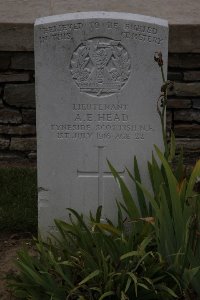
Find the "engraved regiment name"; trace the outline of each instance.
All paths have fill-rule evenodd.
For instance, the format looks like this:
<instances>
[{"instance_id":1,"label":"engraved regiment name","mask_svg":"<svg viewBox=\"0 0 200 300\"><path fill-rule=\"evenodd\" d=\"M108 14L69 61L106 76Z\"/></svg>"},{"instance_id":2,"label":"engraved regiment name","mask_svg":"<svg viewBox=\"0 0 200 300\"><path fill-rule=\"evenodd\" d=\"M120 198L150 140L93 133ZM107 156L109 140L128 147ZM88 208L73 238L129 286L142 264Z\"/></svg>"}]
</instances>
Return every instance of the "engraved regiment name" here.
<instances>
[{"instance_id":1,"label":"engraved regiment name","mask_svg":"<svg viewBox=\"0 0 200 300\"><path fill-rule=\"evenodd\" d=\"M128 80L131 70L131 63L129 55L127 51L121 42L106 38L94 38L86 41L80 44L73 54L71 60L71 71L72 77L75 81L81 92L84 92L96 96L104 96L120 92L122 88Z\"/></svg>"}]
</instances>

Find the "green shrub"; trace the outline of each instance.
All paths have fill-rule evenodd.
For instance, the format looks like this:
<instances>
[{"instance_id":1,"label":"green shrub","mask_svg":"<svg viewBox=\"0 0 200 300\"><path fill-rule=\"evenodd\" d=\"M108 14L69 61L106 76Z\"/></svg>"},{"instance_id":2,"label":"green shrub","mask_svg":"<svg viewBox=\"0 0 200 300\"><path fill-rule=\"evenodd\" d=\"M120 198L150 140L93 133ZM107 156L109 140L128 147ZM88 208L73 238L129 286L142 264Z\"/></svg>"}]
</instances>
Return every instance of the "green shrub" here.
<instances>
[{"instance_id":1,"label":"green shrub","mask_svg":"<svg viewBox=\"0 0 200 300\"><path fill-rule=\"evenodd\" d=\"M181 279L183 287L185 291L192 285L196 292L200 297L200 289L198 283L200 279L200 246L199 233L199 205L200 195L194 189L196 180L200 175L200 161L197 162L189 178L184 177L178 170L183 169L179 164L178 169L174 171L167 160L159 149L155 147L157 155L161 163L158 163L153 154L152 161L148 163L149 173L152 186L152 192L149 192L141 182L138 170L137 159L134 160L134 175L128 169L127 171L137 188L137 198L141 208L133 208L132 201L134 201L126 185L123 180L111 164L109 163L111 171L118 182L123 195L123 199L127 206L126 210L131 221L142 219L148 221L150 220L154 227L154 234L157 250L168 264ZM146 203L151 203L149 210Z\"/></svg>"},{"instance_id":2,"label":"green shrub","mask_svg":"<svg viewBox=\"0 0 200 300\"><path fill-rule=\"evenodd\" d=\"M55 222L60 234L56 237L47 243L41 240L36 241L37 255L33 258L25 251L19 252L19 259L17 263L21 273L11 280L10 283L16 297L28 299L43 299L62 300L67 299L71 300L80 299L84 300L119 299L170 299L177 298L176 293L179 293L179 284L177 279L173 272L163 260L159 253L151 250L152 246L152 236L145 237L140 244L136 244L134 226L128 235L125 228L122 224L122 220L119 212L119 220L117 228L109 221L105 224L100 223L101 213L100 207L95 218L90 216L90 226L85 223L80 215L72 210L71 224L57 219Z\"/></svg>"}]
</instances>

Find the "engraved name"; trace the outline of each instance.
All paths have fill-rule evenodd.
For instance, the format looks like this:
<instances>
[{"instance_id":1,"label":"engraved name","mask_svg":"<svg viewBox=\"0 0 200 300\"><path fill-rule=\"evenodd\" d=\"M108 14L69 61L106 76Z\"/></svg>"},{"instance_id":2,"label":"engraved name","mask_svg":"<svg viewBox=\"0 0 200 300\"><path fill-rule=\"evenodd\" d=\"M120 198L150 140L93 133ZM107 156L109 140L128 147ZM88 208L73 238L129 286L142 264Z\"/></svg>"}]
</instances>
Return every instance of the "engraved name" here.
<instances>
[{"instance_id":1,"label":"engraved name","mask_svg":"<svg viewBox=\"0 0 200 300\"><path fill-rule=\"evenodd\" d=\"M151 134L154 130L150 124L141 124L135 123L130 119L128 111L128 104L103 104L95 103L89 104L81 103L77 103L72 105L72 121L67 123L56 123L50 124L51 131L55 133L55 137L59 140L70 140L72 141L98 139L96 140L130 140L128 139L144 140L147 134Z\"/></svg>"}]
</instances>

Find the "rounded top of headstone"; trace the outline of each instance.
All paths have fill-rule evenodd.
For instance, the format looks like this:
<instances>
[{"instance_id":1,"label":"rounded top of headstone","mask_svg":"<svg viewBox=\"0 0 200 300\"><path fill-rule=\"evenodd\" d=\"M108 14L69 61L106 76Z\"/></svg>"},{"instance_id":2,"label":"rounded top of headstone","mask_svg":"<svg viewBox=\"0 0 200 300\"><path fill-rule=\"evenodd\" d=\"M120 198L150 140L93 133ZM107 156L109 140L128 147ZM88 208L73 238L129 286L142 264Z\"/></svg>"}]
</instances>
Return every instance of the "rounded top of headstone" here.
<instances>
[{"instance_id":1,"label":"rounded top of headstone","mask_svg":"<svg viewBox=\"0 0 200 300\"><path fill-rule=\"evenodd\" d=\"M50 16L36 19L35 24L35 26L46 24L50 23L59 22L70 20L94 19L96 18L109 19L127 20L131 21L131 20L144 22L158 25L167 27L168 25L168 21L163 19L147 16L136 14L121 12L115 12L95 11L90 11L88 12L82 12L70 13L58 15Z\"/></svg>"}]
</instances>

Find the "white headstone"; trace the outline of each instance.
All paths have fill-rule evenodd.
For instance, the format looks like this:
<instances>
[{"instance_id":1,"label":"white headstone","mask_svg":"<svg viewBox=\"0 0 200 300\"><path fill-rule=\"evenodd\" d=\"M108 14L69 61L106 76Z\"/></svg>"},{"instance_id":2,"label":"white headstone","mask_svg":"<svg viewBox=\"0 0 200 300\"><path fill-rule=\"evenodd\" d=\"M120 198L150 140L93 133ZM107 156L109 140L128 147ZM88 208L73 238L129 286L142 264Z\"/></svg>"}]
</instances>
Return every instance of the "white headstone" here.
<instances>
[{"instance_id":1,"label":"white headstone","mask_svg":"<svg viewBox=\"0 0 200 300\"><path fill-rule=\"evenodd\" d=\"M137 156L144 183L148 183L147 174L147 161L151 156L154 143L162 148L162 140L161 127L157 111L157 100L160 94L160 89L162 81L159 67L154 61L154 54L157 50L162 52L165 65L165 74L167 67L168 37L168 27L167 22L163 20L134 14L109 12L83 12L42 18L37 20L35 24L35 56L36 78L38 162L39 218L39 228L43 234L54 229L54 218L66 219L67 213L66 208L71 207L87 216L90 210L94 213L99 205L103 205L103 218L107 217L114 221L116 220L116 198L121 199L120 192L109 170L106 159L111 162L129 185L129 180L125 170L125 166L132 170L134 154Z\"/></svg>"}]
</instances>

